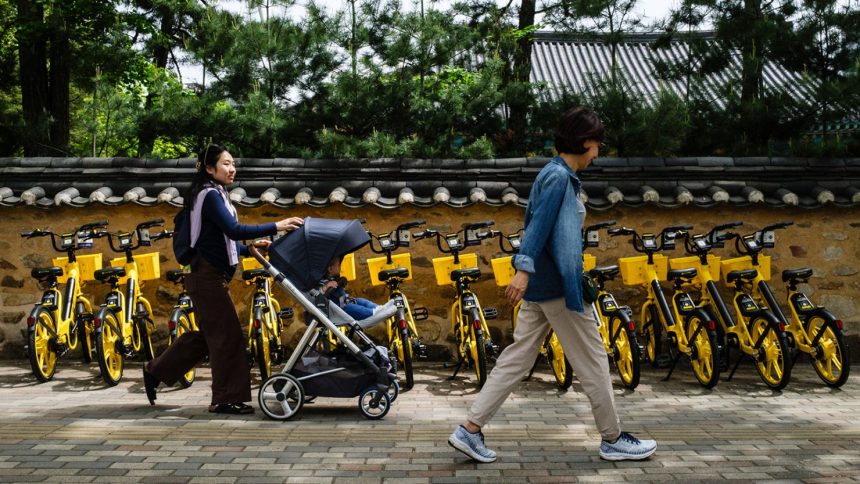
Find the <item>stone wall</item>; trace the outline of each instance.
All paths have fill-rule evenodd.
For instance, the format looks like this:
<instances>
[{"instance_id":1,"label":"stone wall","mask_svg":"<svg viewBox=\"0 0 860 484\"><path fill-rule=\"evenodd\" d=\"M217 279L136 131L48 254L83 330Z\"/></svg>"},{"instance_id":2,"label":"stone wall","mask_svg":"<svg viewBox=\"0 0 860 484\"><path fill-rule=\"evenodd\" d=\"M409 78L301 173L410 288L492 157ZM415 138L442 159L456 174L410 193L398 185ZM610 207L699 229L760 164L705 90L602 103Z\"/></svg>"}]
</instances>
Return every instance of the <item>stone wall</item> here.
<instances>
[{"instance_id":1,"label":"stone wall","mask_svg":"<svg viewBox=\"0 0 860 484\"><path fill-rule=\"evenodd\" d=\"M812 286L806 288L816 303L825 305L843 319L855 349L860 325L860 283L857 276L860 271L860 217L855 210L828 208L806 211L796 209L738 208L726 206L708 209L690 208L667 210L646 207L636 208L619 207L603 212L590 211L589 222L613 219L632 228L655 231L668 224L691 223L702 233L716 224L731 220L743 220L747 233L773 221L794 220L796 225L777 233L777 247L772 251L774 275L786 268L808 266L816 268ZM90 221L108 219L113 230L131 229L139 222L159 216L171 221L176 209L166 205L148 208L130 204L117 206L92 205L86 208L61 207L46 211L28 207L0 208L3 229L0 233L0 356L20 359L23 355L22 332L28 312L42 292L29 274L31 268L48 265L55 254L46 238L26 240L19 237L20 232L38 227L62 231ZM429 226L444 231L457 229L464 222L492 219L500 231L511 232L521 227L523 209L511 206L497 208L479 204L464 208L453 208L441 205L429 209L405 208L386 210L371 206L355 209L337 206L320 209L304 207L288 212L271 207L239 209L241 220L247 223L272 221L288 215L340 218L364 218L372 232L388 231L400 223L417 218L427 219ZM414 305L428 307L430 318L418 324L422 339L431 346L431 358L447 358L452 347L447 316L453 289L435 286L431 258L438 256L434 243L419 240L412 249L414 280L403 287ZM510 343L510 308L491 276L490 259L501 254L496 243L487 243L478 249L480 266L487 278L473 287L484 305L498 307L499 319L490 322L493 338L504 344ZM158 349L166 343L166 321L177 292L175 286L163 279L145 283L143 293L153 304L158 331L155 339ZM375 255L366 248L357 253L358 279L349 284L349 292L382 302L386 296L384 287L371 287L364 260ZM603 232L600 247L592 250L600 265L611 264L618 257L633 254L627 240L611 239ZM231 288L241 320L246 321L251 288L237 278ZM637 308L645 294L640 288L624 288L619 281L613 288L619 301ZM169 242L164 241L153 247L161 251L162 272L175 267ZM103 300L106 287L91 281L83 290L94 302ZM287 341L294 342L303 327L298 316L287 329ZM97 241L96 250L101 250L106 258L114 256L104 241ZM284 305L290 305L284 291L275 290ZM784 292L777 276L774 285L779 298ZM714 253L728 258L734 250L727 248ZM371 336L383 336L382 331L372 331Z\"/></svg>"}]
</instances>

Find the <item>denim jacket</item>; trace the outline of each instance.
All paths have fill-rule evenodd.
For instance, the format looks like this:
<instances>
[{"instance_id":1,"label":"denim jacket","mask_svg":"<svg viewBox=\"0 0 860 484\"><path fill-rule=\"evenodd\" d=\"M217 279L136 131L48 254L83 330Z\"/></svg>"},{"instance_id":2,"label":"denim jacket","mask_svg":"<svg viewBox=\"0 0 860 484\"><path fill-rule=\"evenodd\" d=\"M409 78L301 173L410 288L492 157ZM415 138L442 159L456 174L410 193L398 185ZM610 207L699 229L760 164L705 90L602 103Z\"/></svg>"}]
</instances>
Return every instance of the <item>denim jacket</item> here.
<instances>
[{"instance_id":1,"label":"denim jacket","mask_svg":"<svg viewBox=\"0 0 860 484\"><path fill-rule=\"evenodd\" d=\"M567 309L579 312L584 312L581 283L582 263L582 229L585 218L585 209L578 197L581 183L576 174L560 157L554 157L539 173L531 189L525 216L525 229L519 253L513 257L513 265L516 269L530 273L524 299L536 302L544 301L564 296Z\"/></svg>"}]
</instances>

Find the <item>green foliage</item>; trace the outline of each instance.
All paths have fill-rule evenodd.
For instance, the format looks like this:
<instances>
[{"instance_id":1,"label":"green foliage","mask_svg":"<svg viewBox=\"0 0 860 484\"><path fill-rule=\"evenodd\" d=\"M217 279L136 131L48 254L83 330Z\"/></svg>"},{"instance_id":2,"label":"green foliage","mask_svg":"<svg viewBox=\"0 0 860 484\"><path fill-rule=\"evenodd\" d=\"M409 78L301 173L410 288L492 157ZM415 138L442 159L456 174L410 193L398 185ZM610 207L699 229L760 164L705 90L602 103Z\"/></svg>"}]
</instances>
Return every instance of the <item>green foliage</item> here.
<instances>
[{"instance_id":1,"label":"green foliage","mask_svg":"<svg viewBox=\"0 0 860 484\"><path fill-rule=\"evenodd\" d=\"M39 33L52 40L61 32L71 43L71 154L83 156L147 156L165 158L191 155L210 139L228 146L237 156L470 158L551 155L555 124L561 111L583 103L596 109L608 128L609 154L619 156L762 155L858 156L859 137L841 129L840 121L856 118L860 99L860 15L855 8L839 9L835 0L763 2L758 11L744 10L744 0L684 0L670 20L661 47L681 38L692 47L683 63L657 65L662 79L689 86L683 100L666 89L646 94L624 80L630 77L616 66L607 77L593 79L582 92L528 82L522 75L522 49L542 26L519 24L520 2L505 6L474 0L465 0L443 9L430 0L406 9L400 0L349 0L333 15L313 3L301 5L291 0L249 0L249 15L237 14L200 0L21 0L45 6L42 22L17 23L15 1L0 0L0 66L7 75L0 79L0 155L21 154L24 138L49 130L24 125L16 32ZM633 13L634 0L556 0L539 5L548 26L564 31L588 31L615 47L642 25ZM812 93L804 102L783 89L757 88L757 70L764 62L779 63L804 74L792 87ZM174 70L183 57L203 67L203 79L187 86ZM680 34L707 19L716 25L715 40ZM712 75L728 78L714 100ZM302 9L302 17L277 15L283 8ZM733 68L737 52L743 53L742 69ZM68 25L59 24L56 12L66 12Z\"/></svg>"}]
</instances>

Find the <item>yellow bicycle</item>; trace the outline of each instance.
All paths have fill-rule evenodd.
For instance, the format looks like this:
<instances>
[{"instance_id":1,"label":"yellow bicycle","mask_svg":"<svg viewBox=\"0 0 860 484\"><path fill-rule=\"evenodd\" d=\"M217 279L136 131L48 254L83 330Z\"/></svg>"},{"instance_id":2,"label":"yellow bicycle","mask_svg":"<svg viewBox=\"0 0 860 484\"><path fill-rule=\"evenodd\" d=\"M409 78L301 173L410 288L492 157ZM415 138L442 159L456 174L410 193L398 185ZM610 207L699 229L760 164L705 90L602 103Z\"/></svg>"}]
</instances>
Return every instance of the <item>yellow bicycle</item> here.
<instances>
[{"instance_id":1,"label":"yellow bicycle","mask_svg":"<svg viewBox=\"0 0 860 484\"><path fill-rule=\"evenodd\" d=\"M450 310L452 329L457 345L457 362L452 380L464 365L473 366L480 386L485 383L488 373L488 358L495 357L499 347L492 342L486 320L496 318L497 312L493 309L483 310L477 296L471 289L471 284L480 278L481 272L477 265L477 253L459 254L464 248L480 245L481 241L489 237L491 232L482 230L492 225L492 220L478 223L467 224L460 231L442 236L438 231L430 229L415 234L416 239L435 237L438 249L443 253L453 255L432 259L437 285L444 286L452 285L456 291ZM443 238L447 248L442 245Z\"/></svg>"},{"instance_id":2,"label":"yellow bicycle","mask_svg":"<svg viewBox=\"0 0 860 484\"><path fill-rule=\"evenodd\" d=\"M559 340L554 331L550 329L539 350L539 354L526 379L531 377L541 359L545 358L551 368L557 384L561 390L566 390L572 385L573 377L572 367L566 356ZM521 243L522 229L510 234L503 234L498 231L490 230L490 237L498 237L501 251L511 255L490 259L497 286L504 287L508 285L516 271L512 265L512 255L518 253ZM512 317L512 327L515 330L518 314L522 301L521 299L513 308Z\"/></svg>"},{"instance_id":3,"label":"yellow bicycle","mask_svg":"<svg viewBox=\"0 0 860 484\"><path fill-rule=\"evenodd\" d=\"M697 268L669 270L667 257L657 252L675 248L675 235L692 227L681 225L664 228L659 235L648 233L640 235L634 230L626 227L609 229L608 233L612 236L630 235L634 250L646 255L620 258L618 262L624 284L642 286L647 292L646 300L641 309L640 323L642 327L640 331L645 337L646 357L656 367L662 344L661 333L665 332L670 348L670 352L674 352L669 372L663 381L670 379L681 355L689 357L695 378L704 388L712 388L718 383L720 370L719 365L719 349L717 344L716 323L693 300L683 289L696 277ZM673 281L672 306L668 302L660 284L661 280Z\"/></svg>"},{"instance_id":4,"label":"yellow bicycle","mask_svg":"<svg viewBox=\"0 0 860 484\"><path fill-rule=\"evenodd\" d=\"M695 285L700 292L698 304L713 319L718 322L723 359L728 363L730 349L734 347L752 358L762 381L771 388L780 389L787 385L790 375L790 369L787 365L787 344L784 331L774 313L763 305L754 303L748 288L748 277L758 275L757 271L743 274L735 269L740 260L723 260L710 254L711 248L723 246L727 236L724 231L739 226L742 222L732 222L716 226L707 234L683 234L686 251L693 256L670 260L672 267L694 267L698 270ZM733 284L734 318L723 300L714 281L719 279L721 271L728 284ZM743 358L739 358L726 380L731 379Z\"/></svg>"},{"instance_id":5,"label":"yellow bicycle","mask_svg":"<svg viewBox=\"0 0 860 484\"><path fill-rule=\"evenodd\" d=\"M798 284L808 282L813 273L811 268L787 269L782 272L782 280L786 283L787 295L786 303L791 310L791 319L786 317L767 282L770 278L770 258L760 252L775 246L775 230L789 227L794 222L781 222L766 226L760 230L746 235L728 234L729 238L734 236L736 249L741 255L733 267L742 271L752 269L756 271L756 277L750 280L749 286L752 296L758 304L765 305L771 309L784 329L788 346L793 347L796 352L789 366L789 371L801 353L808 355L817 374L828 387L841 387L847 380L850 370L850 358L848 346L844 343L843 323L825 308L813 304L809 297L799 290Z\"/></svg>"},{"instance_id":6,"label":"yellow bicycle","mask_svg":"<svg viewBox=\"0 0 860 484\"><path fill-rule=\"evenodd\" d=\"M194 311L193 303L184 286L184 280L187 274L182 270L171 270L166 273L167 280L180 286L182 290L177 299L168 321L168 346L173 344L179 337L188 332L199 331ZM179 378L179 384L184 388L190 387L193 383L195 378L196 370L193 368Z\"/></svg>"},{"instance_id":7,"label":"yellow bicycle","mask_svg":"<svg viewBox=\"0 0 860 484\"><path fill-rule=\"evenodd\" d=\"M423 220L417 220L398 225L393 232L376 235L368 232L371 236L370 249L375 253L385 255L367 260L372 286L386 284L390 300L394 300L398 309L395 317L389 320L386 326L388 347L391 354L396 355L399 365L403 368L405 377L405 389L411 389L414 384L413 362L415 357L426 357L426 345L421 343L415 321L427 319L428 315L427 309L417 307L413 310L406 296L400 288L402 283L412 279L411 270L411 256L408 252L394 255L394 251L402 247L409 247L413 237L410 230L427 223Z\"/></svg>"},{"instance_id":8,"label":"yellow bicycle","mask_svg":"<svg viewBox=\"0 0 860 484\"><path fill-rule=\"evenodd\" d=\"M76 255L78 250L91 248L94 230L107 225L107 220L86 224L69 233L56 234L48 230L38 229L20 234L27 239L50 236L54 251L66 253L66 257L54 258L52 267L33 269L30 274L46 288L39 303L34 306L27 319L27 353L33 374L41 383L53 379L58 358L70 351L81 347L81 358L86 363L91 362L92 356L91 336L92 332L92 303L80 292L84 281L93 279L95 271L102 267L102 254ZM61 292L59 284L66 284Z\"/></svg>"},{"instance_id":9,"label":"yellow bicycle","mask_svg":"<svg viewBox=\"0 0 860 484\"><path fill-rule=\"evenodd\" d=\"M583 268L597 285L598 293L595 301L592 305L606 353L616 368L622 383L626 388L633 390L638 386L641 376L641 350L636 333L636 324L632 316L632 309L628 306L620 306L611 292L606 289L605 283L615 279L620 271L618 265L596 267L596 260L593 255L583 252ZM583 251L590 247L597 247L599 243L599 230L615 225L615 221L611 220L588 226L583 229Z\"/></svg>"},{"instance_id":10,"label":"yellow bicycle","mask_svg":"<svg viewBox=\"0 0 860 484\"><path fill-rule=\"evenodd\" d=\"M127 232L111 233L103 230L96 233L96 237L107 237L113 252L124 253L124 257L111 259L112 267L101 269L95 272L96 279L111 286L94 320L96 354L103 380L109 385L116 385L122 380L125 358L141 355L148 361L155 357L151 337L154 328L151 305L141 292L141 281L160 279L159 252L135 255L134 251L142 247L150 246L153 241L168 237L165 233L150 235L149 228L163 225L163 218L140 223L132 233Z\"/></svg>"},{"instance_id":11,"label":"yellow bicycle","mask_svg":"<svg viewBox=\"0 0 860 484\"><path fill-rule=\"evenodd\" d=\"M271 287L271 275L253 258L245 258L243 262L242 280L247 284L256 286L253 293L253 302L249 313L248 336L248 348L249 362L252 366L256 362L262 382L272 375L272 364L279 365L284 361L285 349L282 343L281 336L284 326L282 320L292 318L292 308L287 308L282 312L279 302L272 296Z\"/></svg>"}]
</instances>

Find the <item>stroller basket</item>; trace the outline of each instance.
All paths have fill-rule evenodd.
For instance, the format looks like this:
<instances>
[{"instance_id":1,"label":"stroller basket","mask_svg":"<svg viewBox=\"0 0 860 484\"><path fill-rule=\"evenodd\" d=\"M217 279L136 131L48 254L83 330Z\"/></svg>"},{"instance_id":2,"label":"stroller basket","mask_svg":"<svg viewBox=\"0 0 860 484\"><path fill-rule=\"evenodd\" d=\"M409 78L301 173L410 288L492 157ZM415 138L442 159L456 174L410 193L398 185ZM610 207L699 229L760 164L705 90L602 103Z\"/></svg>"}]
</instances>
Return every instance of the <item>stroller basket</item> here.
<instances>
[{"instance_id":1,"label":"stroller basket","mask_svg":"<svg viewBox=\"0 0 860 484\"><path fill-rule=\"evenodd\" d=\"M376 381L376 375L368 373L361 361L348 351L339 349L327 354L310 349L289 372L301 382L307 396L351 398L357 396L365 389L374 385ZM387 355L387 348L379 346L364 352L378 367L391 371L391 363Z\"/></svg>"}]
</instances>

